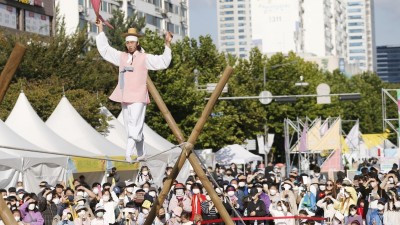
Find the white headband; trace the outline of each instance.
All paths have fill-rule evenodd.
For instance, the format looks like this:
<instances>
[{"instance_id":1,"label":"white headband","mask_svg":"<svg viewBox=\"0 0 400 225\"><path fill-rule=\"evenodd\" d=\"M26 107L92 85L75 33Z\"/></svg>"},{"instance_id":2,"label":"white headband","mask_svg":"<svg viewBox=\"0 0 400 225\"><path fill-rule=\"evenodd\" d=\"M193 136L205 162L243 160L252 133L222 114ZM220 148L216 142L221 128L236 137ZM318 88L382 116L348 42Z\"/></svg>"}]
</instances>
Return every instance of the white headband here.
<instances>
[{"instance_id":1,"label":"white headband","mask_svg":"<svg viewBox=\"0 0 400 225\"><path fill-rule=\"evenodd\" d=\"M138 37L130 35L131 36L127 36L125 39L125 41L136 41L137 42L138 41Z\"/></svg>"}]
</instances>

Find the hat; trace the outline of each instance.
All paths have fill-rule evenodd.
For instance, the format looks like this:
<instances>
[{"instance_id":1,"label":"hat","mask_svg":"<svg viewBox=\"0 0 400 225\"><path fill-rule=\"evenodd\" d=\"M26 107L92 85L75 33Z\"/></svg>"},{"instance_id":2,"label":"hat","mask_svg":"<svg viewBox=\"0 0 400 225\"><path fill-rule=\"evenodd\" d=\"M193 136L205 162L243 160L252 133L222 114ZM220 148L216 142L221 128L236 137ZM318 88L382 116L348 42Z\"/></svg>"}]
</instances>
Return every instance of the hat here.
<instances>
[{"instance_id":1,"label":"hat","mask_svg":"<svg viewBox=\"0 0 400 225\"><path fill-rule=\"evenodd\" d=\"M319 182L319 185L326 185L327 183L325 179L321 179Z\"/></svg>"},{"instance_id":2,"label":"hat","mask_svg":"<svg viewBox=\"0 0 400 225\"><path fill-rule=\"evenodd\" d=\"M129 180L127 181L125 181L126 187L135 187L135 182L133 182Z\"/></svg>"},{"instance_id":3,"label":"hat","mask_svg":"<svg viewBox=\"0 0 400 225\"><path fill-rule=\"evenodd\" d=\"M82 205L79 205L75 207L75 211L77 212L81 210L87 210L87 208L86 207Z\"/></svg>"},{"instance_id":4,"label":"hat","mask_svg":"<svg viewBox=\"0 0 400 225\"><path fill-rule=\"evenodd\" d=\"M254 187L262 187L264 186L260 183L256 183L255 182Z\"/></svg>"},{"instance_id":5,"label":"hat","mask_svg":"<svg viewBox=\"0 0 400 225\"><path fill-rule=\"evenodd\" d=\"M257 193L258 195L258 191L257 188L252 188L250 192L250 196L252 196L252 197L256 195Z\"/></svg>"},{"instance_id":6,"label":"hat","mask_svg":"<svg viewBox=\"0 0 400 225\"><path fill-rule=\"evenodd\" d=\"M136 28L129 28L127 33L123 33L122 36L124 37L131 36L142 37L145 35L138 33L138 32Z\"/></svg>"},{"instance_id":7,"label":"hat","mask_svg":"<svg viewBox=\"0 0 400 225\"><path fill-rule=\"evenodd\" d=\"M23 194L27 192L23 189L19 189L17 192L17 194L21 194L22 193Z\"/></svg>"},{"instance_id":8,"label":"hat","mask_svg":"<svg viewBox=\"0 0 400 225\"><path fill-rule=\"evenodd\" d=\"M83 200L86 204L87 200L87 199L82 196L77 196L76 198L76 202Z\"/></svg>"},{"instance_id":9,"label":"hat","mask_svg":"<svg viewBox=\"0 0 400 225\"><path fill-rule=\"evenodd\" d=\"M352 186L352 182L348 179L344 179L342 183L343 186Z\"/></svg>"},{"instance_id":10,"label":"hat","mask_svg":"<svg viewBox=\"0 0 400 225\"><path fill-rule=\"evenodd\" d=\"M177 183L174 188L175 189L185 189L185 186L181 183Z\"/></svg>"},{"instance_id":11,"label":"hat","mask_svg":"<svg viewBox=\"0 0 400 225\"><path fill-rule=\"evenodd\" d=\"M181 207L177 207L172 210L174 214L178 217L180 217L183 210Z\"/></svg>"},{"instance_id":12,"label":"hat","mask_svg":"<svg viewBox=\"0 0 400 225\"><path fill-rule=\"evenodd\" d=\"M97 204L95 208L95 213L99 212L100 211L106 212L106 211L103 206L104 205Z\"/></svg>"},{"instance_id":13,"label":"hat","mask_svg":"<svg viewBox=\"0 0 400 225\"><path fill-rule=\"evenodd\" d=\"M144 200L143 204L142 205L143 209L144 208L150 209L151 208L151 204L153 204L148 200Z\"/></svg>"},{"instance_id":14,"label":"hat","mask_svg":"<svg viewBox=\"0 0 400 225\"><path fill-rule=\"evenodd\" d=\"M285 180L282 185L287 184L291 185L292 189L295 185L289 180Z\"/></svg>"}]
</instances>

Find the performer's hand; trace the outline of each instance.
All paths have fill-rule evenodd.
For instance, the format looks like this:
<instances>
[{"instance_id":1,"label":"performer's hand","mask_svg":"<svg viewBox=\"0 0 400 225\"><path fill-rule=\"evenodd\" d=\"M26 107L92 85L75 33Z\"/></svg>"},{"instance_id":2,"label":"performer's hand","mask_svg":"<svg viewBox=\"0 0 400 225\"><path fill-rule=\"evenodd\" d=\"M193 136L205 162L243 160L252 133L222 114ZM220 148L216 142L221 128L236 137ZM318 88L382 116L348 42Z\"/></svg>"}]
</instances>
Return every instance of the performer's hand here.
<instances>
[{"instance_id":1,"label":"performer's hand","mask_svg":"<svg viewBox=\"0 0 400 225\"><path fill-rule=\"evenodd\" d=\"M99 33L103 32L103 22L99 19L97 19L96 24L97 28L98 26L98 31Z\"/></svg>"},{"instance_id":2,"label":"performer's hand","mask_svg":"<svg viewBox=\"0 0 400 225\"><path fill-rule=\"evenodd\" d=\"M171 32L167 32L165 36L165 41L167 46L170 47L170 44L173 38L173 34Z\"/></svg>"}]
</instances>

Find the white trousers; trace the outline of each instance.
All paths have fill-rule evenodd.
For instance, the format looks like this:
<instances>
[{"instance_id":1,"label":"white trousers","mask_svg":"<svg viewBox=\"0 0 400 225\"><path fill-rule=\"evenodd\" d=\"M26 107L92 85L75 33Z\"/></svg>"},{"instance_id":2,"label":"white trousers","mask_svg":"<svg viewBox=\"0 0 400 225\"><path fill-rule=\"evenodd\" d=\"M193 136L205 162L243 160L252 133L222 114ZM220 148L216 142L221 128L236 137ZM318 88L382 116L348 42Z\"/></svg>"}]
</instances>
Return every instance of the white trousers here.
<instances>
[{"instance_id":1,"label":"white trousers","mask_svg":"<svg viewBox=\"0 0 400 225\"><path fill-rule=\"evenodd\" d=\"M138 157L144 157L146 153L144 148L144 144L143 129L145 117L146 107L146 103L133 103L129 104L125 103L122 103L122 112L125 126L128 136L126 154L127 158L135 154L136 149Z\"/></svg>"}]
</instances>

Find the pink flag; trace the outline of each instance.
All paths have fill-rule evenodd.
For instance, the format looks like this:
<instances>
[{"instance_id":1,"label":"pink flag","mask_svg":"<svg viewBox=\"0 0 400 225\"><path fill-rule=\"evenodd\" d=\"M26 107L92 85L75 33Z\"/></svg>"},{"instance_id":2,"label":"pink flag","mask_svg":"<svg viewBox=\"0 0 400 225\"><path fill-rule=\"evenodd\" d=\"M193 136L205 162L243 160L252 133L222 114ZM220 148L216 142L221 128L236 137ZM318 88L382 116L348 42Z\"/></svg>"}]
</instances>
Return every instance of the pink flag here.
<instances>
[{"instance_id":1,"label":"pink flag","mask_svg":"<svg viewBox=\"0 0 400 225\"><path fill-rule=\"evenodd\" d=\"M303 128L303 130L300 137L299 144L299 152L306 152L308 149L307 142L307 138L308 126L307 122L306 122Z\"/></svg>"},{"instance_id":2,"label":"pink flag","mask_svg":"<svg viewBox=\"0 0 400 225\"><path fill-rule=\"evenodd\" d=\"M338 149L336 149L332 155L321 165L321 172L338 171L342 170L341 155L341 151Z\"/></svg>"},{"instance_id":3,"label":"pink flag","mask_svg":"<svg viewBox=\"0 0 400 225\"><path fill-rule=\"evenodd\" d=\"M91 0L92 5L95 13L96 15L96 20L99 20L105 23L105 25L112 29L114 29L113 27L108 21L104 20L102 16L101 16L99 12L100 8L101 0Z\"/></svg>"}]
</instances>

